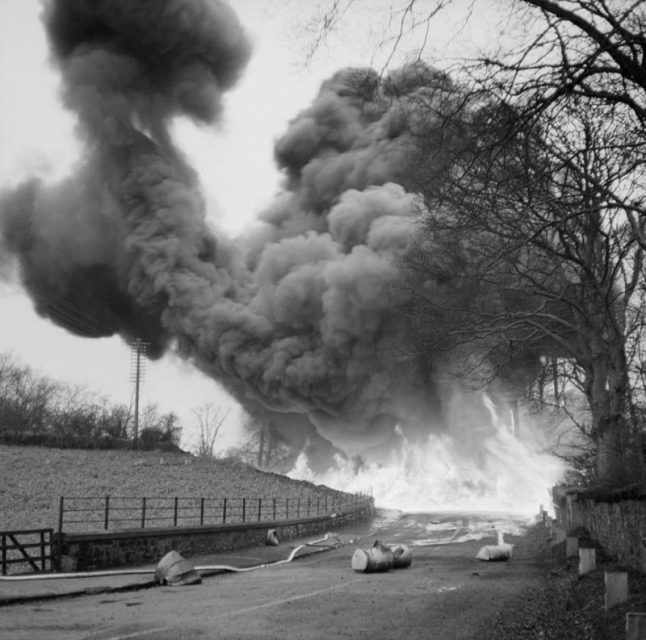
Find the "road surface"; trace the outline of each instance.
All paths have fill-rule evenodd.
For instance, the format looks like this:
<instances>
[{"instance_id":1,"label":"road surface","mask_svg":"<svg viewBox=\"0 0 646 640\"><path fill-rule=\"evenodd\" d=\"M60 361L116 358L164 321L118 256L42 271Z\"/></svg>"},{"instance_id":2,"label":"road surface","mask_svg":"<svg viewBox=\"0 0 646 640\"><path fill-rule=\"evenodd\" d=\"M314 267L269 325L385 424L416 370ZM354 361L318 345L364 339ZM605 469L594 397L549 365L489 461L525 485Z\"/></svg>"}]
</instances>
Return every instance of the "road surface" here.
<instances>
[{"instance_id":1,"label":"road surface","mask_svg":"<svg viewBox=\"0 0 646 640\"><path fill-rule=\"evenodd\" d=\"M478 638L478 629L484 629L509 598L540 583L546 569L529 557L516 557L510 562L481 562L474 557L482 545L496 543L496 530L517 531L516 521L479 514L408 514L401 517L380 519L370 531L361 526L341 531L345 546L284 564L245 573L229 573L206 577L201 584L181 587L159 587L133 592L102 594L10 606L0 610L0 637L4 640L161 640L294 638L300 640L348 638L388 639L392 638L452 640ZM413 562L409 568L374 574L353 573L349 562L356 547L369 548L376 538L387 543L405 543L413 548Z\"/></svg>"}]
</instances>

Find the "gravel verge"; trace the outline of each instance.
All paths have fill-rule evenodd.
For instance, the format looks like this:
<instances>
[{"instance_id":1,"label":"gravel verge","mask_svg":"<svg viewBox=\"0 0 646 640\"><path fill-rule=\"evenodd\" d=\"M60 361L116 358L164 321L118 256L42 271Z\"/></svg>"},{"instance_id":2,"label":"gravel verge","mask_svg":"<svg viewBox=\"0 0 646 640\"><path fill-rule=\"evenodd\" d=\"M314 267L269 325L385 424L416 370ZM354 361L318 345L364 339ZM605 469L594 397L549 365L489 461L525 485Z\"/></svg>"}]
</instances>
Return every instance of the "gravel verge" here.
<instances>
[{"instance_id":1,"label":"gravel verge","mask_svg":"<svg viewBox=\"0 0 646 640\"><path fill-rule=\"evenodd\" d=\"M477 637L482 640L620 640L626 637L625 624L627 612L646 612L646 576L628 570L629 601L605 611L604 606L605 587L604 571L624 570L602 552L598 554L597 569L583 576L578 575L578 559L565 559L565 543L556 545L550 535L549 530L537 525L522 538L510 541L516 543L515 557L529 557L542 564L545 574L542 584L539 588L524 591L505 603Z\"/></svg>"}]
</instances>

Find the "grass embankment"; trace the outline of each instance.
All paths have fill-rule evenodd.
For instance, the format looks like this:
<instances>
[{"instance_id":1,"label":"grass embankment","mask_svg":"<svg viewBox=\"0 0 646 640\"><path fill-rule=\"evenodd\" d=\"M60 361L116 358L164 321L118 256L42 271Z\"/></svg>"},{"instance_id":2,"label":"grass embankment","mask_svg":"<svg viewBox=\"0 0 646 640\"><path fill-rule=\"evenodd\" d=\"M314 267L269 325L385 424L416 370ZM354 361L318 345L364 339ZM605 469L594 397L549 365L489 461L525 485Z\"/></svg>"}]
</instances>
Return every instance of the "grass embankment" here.
<instances>
[{"instance_id":1,"label":"grass embankment","mask_svg":"<svg viewBox=\"0 0 646 640\"><path fill-rule=\"evenodd\" d=\"M44 447L0 445L0 530L10 530L57 526L59 496L66 496L198 497L233 498L288 498L315 499L334 492L325 487L290 479L282 475L261 472L250 466L232 459L220 460L199 459L187 454L149 452L53 449Z\"/></svg>"}]
</instances>

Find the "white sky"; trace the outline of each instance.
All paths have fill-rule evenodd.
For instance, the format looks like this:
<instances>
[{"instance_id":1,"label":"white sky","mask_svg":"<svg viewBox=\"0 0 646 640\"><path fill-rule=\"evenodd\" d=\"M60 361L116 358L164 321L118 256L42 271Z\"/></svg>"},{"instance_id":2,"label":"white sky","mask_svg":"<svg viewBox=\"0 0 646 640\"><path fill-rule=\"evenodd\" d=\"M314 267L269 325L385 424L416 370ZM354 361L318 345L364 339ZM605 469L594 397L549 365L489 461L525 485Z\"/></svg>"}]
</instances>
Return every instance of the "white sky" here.
<instances>
[{"instance_id":1,"label":"white sky","mask_svg":"<svg viewBox=\"0 0 646 640\"><path fill-rule=\"evenodd\" d=\"M304 54L312 37L303 27L323 2L303 0L237 0L232 3L254 42L254 54L240 85L226 97L224 119L217 129L200 128L180 120L175 127L176 140L200 173L214 222L233 235L250 225L279 188L280 175L272 163L273 142L284 131L288 121L311 102L321 81L340 68L352 65L373 66L380 70L388 50L374 58L386 14L377 12L379 6L390 6L389 0L357 0L343 28L321 49L309 65L304 64ZM36 174L53 181L67 174L79 151L73 131L74 117L63 109L57 97L58 77L47 61L47 45L39 17L39 0L0 0L0 190ZM38 317L18 285L0 283L0 352L10 352L34 370L57 380L83 385L90 391L128 405L132 394L129 349L117 338L94 340L78 338ZM141 398L142 404L157 403L161 411L175 411L184 425L183 444L191 448L197 438L191 409L208 402L232 408L219 446L228 446L234 442L240 413L234 400L228 397L215 382L195 372L172 356L156 363L148 362ZM463 29L464 10L472 1L455 0L452 11L430 29L427 61L447 67L449 50L456 57L464 53L467 42L484 46L495 41L504 25L499 21L503 3L481 0L474 8L482 12ZM400 61L415 45L400 46Z\"/></svg>"}]
</instances>

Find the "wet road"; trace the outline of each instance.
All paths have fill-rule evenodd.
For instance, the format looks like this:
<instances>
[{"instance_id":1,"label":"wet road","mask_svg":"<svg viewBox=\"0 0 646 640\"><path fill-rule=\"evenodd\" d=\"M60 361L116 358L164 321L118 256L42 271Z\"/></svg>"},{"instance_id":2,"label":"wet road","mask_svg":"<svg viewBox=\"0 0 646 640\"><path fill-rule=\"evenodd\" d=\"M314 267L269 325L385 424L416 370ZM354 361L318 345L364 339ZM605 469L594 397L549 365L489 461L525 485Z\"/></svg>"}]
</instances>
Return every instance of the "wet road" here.
<instances>
[{"instance_id":1,"label":"wet road","mask_svg":"<svg viewBox=\"0 0 646 640\"><path fill-rule=\"evenodd\" d=\"M245 573L209 576L199 585L179 587L159 587L141 591L88 596L12 606L0 611L0 637L4 640L133 640L151 638L160 640L292 638L303 640L347 638L473 639L503 605L506 599L540 582L545 569L522 557L503 563L483 563L474 558L481 545L495 543L497 530L520 535L518 523L508 518L465 514L411 514L395 518L393 514L372 523L371 531L362 526L341 531L345 546L286 564ZM404 543L413 547L413 562L410 568L376 574L361 574L351 571L350 559L356 547L368 548L376 538L387 543Z\"/></svg>"}]
</instances>

